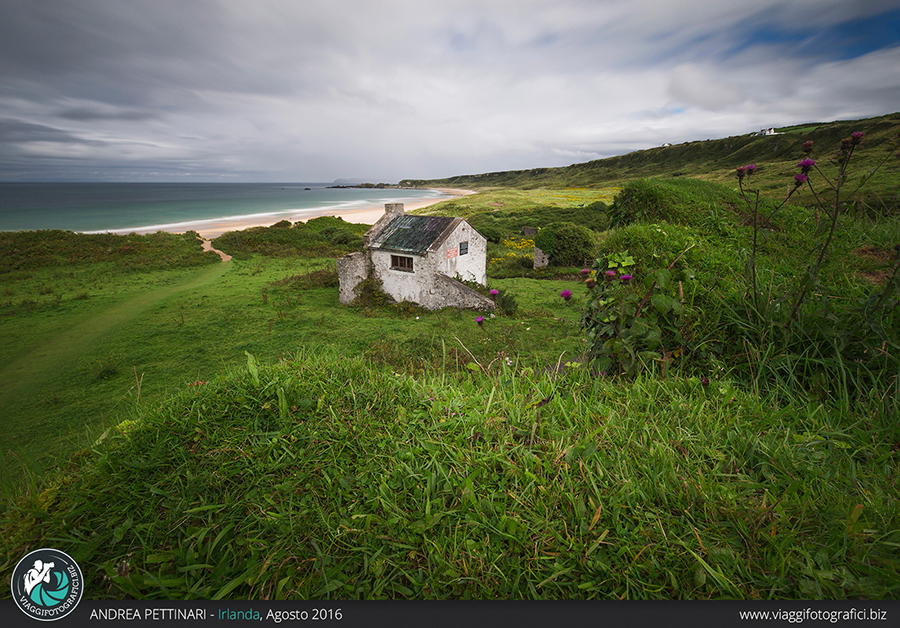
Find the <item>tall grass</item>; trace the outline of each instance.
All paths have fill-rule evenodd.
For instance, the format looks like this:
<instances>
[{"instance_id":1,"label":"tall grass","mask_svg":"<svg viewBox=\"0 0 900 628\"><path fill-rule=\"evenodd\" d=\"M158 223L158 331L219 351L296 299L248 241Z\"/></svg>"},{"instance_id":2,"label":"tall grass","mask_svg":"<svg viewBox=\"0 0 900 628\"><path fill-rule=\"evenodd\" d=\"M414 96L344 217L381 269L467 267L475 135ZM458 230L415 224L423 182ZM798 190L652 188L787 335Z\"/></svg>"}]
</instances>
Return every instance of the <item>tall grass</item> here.
<instances>
[{"instance_id":1,"label":"tall grass","mask_svg":"<svg viewBox=\"0 0 900 628\"><path fill-rule=\"evenodd\" d=\"M549 374L506 363L496 375L408 379L356 359L316 351L268 366L251 358L245 368L197 386L107 432L48 488L3 512L4 574L29 547L48 542L64 545L85 571L88 595L100 597L185 598L608 598L797 598L896 597L899 585L900 505L887 469L898 464L892 433L884 429L861 432L843 416L820 407L775 407L721 379L706 389L695 379L640 377L625 388L620 381L596 377L579 363Z\"/></svg>"}]
</instances>

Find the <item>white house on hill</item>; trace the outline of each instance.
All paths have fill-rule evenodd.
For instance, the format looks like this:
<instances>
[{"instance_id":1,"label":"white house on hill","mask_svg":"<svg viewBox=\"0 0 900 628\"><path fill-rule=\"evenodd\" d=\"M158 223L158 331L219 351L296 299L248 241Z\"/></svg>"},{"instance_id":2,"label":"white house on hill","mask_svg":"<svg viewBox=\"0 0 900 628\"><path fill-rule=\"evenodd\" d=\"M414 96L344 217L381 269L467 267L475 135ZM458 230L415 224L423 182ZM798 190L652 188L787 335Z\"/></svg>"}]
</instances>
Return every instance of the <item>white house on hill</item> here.
<instances>
[{"instance_id":1,"label":"white house on hill","mask_svg":"<svg viewBox=\"0 0 900 628\"><path fill-rule=\"evenodd\" d=\"M371 273L381 280L384 291L397 301L410 301L432 310L450 306L485 310L494 308L494 302L459 282L454 277L485 284L487 239L462 218L415 216L405 214L402 203L385 204L385 213L364 236L364 250L340 258L337 262L340 285L339 301L348 305L355 299L355 287Z\"/></svg>"}]
</instances>

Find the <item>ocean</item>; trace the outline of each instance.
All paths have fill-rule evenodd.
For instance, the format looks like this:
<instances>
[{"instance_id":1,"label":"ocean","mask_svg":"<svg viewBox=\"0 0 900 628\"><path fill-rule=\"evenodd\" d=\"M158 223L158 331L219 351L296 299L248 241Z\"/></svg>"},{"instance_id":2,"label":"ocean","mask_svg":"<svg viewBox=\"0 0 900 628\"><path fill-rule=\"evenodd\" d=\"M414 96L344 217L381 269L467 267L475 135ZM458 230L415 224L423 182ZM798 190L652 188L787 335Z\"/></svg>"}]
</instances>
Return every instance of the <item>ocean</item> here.
<instances>
[{"instance_id":1,"label":"ocean","mask_svg":"<svg viewBox=\"0 0 900 628\"><path fill-rule=\"evenodd\" d=\"M225 222L237 224L258 221L260 225L285 219L295 221L330 213L358 209L375 209L392 202L410 202L445 196L436 190L406 189L329 188L327 183L268 183L262 184L232 183L0 183L0 231L57 229L80 232L175 231L200 230L206 226Z\"/></svg>"}]
</instances>

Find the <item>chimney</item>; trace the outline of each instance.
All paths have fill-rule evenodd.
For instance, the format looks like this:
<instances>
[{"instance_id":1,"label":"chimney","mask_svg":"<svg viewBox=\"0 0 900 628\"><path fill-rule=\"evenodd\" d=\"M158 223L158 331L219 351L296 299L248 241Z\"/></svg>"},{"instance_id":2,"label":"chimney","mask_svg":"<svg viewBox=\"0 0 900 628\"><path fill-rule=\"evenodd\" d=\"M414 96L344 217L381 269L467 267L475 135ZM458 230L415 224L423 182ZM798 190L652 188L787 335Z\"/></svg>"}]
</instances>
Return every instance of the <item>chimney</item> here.
<instances>
[{"instance_id":1,"label":"chimney","mask_svg":"<svg viewBox=\"0 0 900 628\"><path fill-rule=\"evenodd\" d=\"M396 218L405 215L404 207L403 203L385 203L385 212L373 226L363 235L363 246L367 250L371 242L384 228Z\"/></svg>"},{"instance_id":2,"label":"chimney","mask_svg":"<svg viewBox=\"0 0 900 628\"><path fill-rule=\"evenodd\" d=\"M404 214L404 207L403 203L388 203L384 205L385 209L385 214L392 217L392 218Z\"/></svg>"}]
</instances>

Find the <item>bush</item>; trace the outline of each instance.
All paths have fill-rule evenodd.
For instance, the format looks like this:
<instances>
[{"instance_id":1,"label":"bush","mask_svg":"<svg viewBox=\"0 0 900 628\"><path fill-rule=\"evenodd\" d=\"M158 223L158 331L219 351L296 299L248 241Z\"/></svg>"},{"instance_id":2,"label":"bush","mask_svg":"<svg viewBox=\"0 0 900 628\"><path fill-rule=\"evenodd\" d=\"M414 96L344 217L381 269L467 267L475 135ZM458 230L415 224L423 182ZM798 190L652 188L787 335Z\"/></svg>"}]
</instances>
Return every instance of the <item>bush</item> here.
<instances>
[{"instance_id":1,"label":"bush","mask_svg":"<svg viewBox=\"0 0 900 628\"><path fill-rule=\"evenodd\" d=\"M332 230L328 235L329 241L332 245L357 249L361 249L363 241L360 236L346 229L337 228Z\"/></svg>"},{"instance_id":2,"label":"bush","mask_svg":"<svg viewBox=\"0 0 900 628\"><path fill-rule=\"evenodd\" d=\"M330 217L322 217L311 220L307 223L296 222L291 228L287 228L284 221L270 227L253 227L241 231L227 232L215 240L215 246L239 259L246 258L255 253L275 257L338 257L361 249L362 239L358 232L366 230L367 226L349 224L338 218Z\"/></svg>"},{"instance_id":3,"label":"bush","mask_svg":"<svg viewBox=\"0 0 900 628\"><path fill-rule=\"evenodd\" d=\"M371 276L360 282L354 289L356 296L351 304L355 307L368 308L387 306L386 305L393 305L396 301L384 291L382 282L378 277Z\"/></svg>"},{"instance_id":4,"label":"bush","mask_svg":"<svg viewBox=\"0 0 900 628\"><path fill-rule=\"evenodd\" d=\"M714 270L723 264L730 263L724 251L708 246L706 239L695 229L689 226L667 223L651 224L632 224L613 231L602 243L601 250L604 254L626 251L630 252L637 261L636 271L642 274L667 265L687 250L683 259L692 267L701 270Z\"/></svg>"},{"instance_id":5,"label":"bush","mask_svg":"<svg viewBox=\"0 0 900 628\"><path fill-rule=\"evenodd\" d=\"M518 306L517 301L513 295L505 290L500 289L496 295L489 295L494 301L497 306L498 312L504 315L512 317L516 316L518 312Z\"/></svg>"},{"instance_id":6,"label":"bush","mask_svg":"<svg viewBox=\"0 0 900 628\"><path fill-rule=\"evenodd\" d=\"M597 235L589 229L573 223L555 223L539 230L534 244L549 256L550 264L558 266L575 266L584 264L596 254L599 245Z\"/></svg>"}]
</instances>

